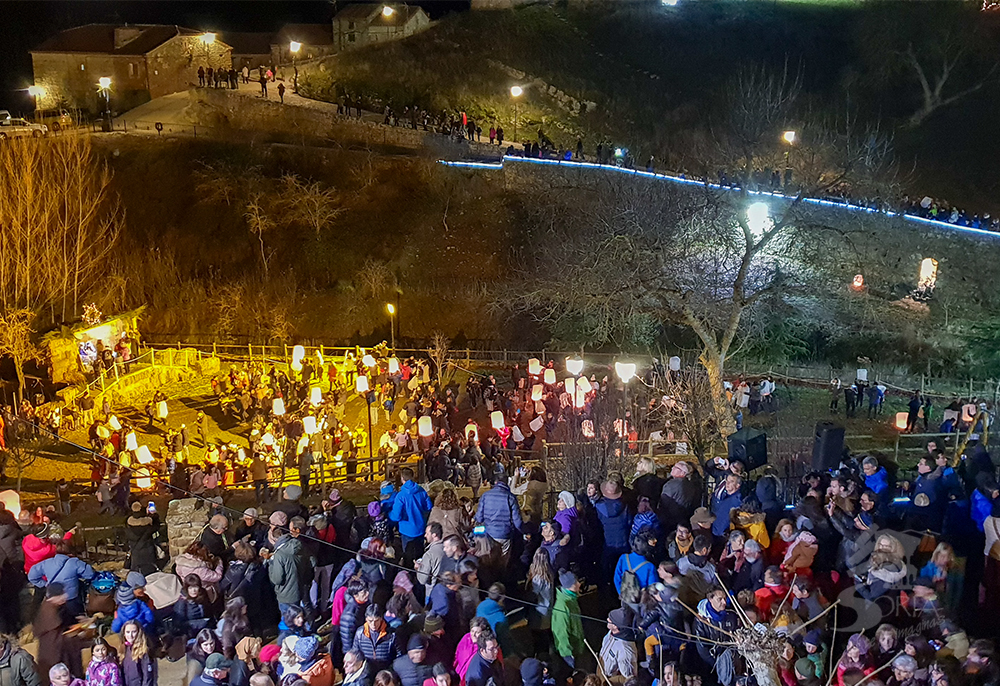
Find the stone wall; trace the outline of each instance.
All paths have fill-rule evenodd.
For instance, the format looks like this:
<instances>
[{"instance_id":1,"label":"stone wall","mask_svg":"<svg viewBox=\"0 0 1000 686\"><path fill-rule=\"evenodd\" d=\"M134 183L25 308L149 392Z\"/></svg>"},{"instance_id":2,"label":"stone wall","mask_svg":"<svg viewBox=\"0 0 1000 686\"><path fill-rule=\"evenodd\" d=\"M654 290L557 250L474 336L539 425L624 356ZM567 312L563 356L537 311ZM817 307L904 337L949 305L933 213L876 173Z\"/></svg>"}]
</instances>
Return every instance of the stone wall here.
<instances>
[{"instance_id":1,"label":"stone wall","mask_svg":"<svg viewBox=\"0 0 1000 686\"><path fill-rule=\"evenodd\" d=\"M166 520L170 558L174 559L188 547L190 543L197 539L208 521L208 508L196 498L189 498L177 500L171 500L168 505ZM199 503L202 507L196 507Z\"/></svg>"}]
</instances>

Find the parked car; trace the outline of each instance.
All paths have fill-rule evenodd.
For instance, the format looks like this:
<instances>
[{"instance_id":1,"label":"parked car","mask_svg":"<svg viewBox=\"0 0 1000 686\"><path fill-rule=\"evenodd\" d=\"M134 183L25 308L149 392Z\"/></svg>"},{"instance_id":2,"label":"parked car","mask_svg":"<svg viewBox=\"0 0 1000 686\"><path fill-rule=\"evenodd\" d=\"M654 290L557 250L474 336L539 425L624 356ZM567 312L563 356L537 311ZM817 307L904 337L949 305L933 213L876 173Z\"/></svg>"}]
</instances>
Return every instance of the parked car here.
<instances>
[{"instance_id":1,"label":"parked car","mask_svg":"<svg viewBox=\"0 0 1000 686\"><path fill-rule=\"evenodd\" d=\"M35 123L46 125L52 131L56 132L74 127L76 123L73 116L69 111L60 108L50 109L36 110L34 118Z\"/></svg>"},{"instance_id":2,"label":"parked car","mask_svg":"<svg viewBox=\"0 0 1000 686\"><path fill-rule=\"evenodd\" d=\"M35 124L19 118L9 118L0 121L0 140L8 138L23 137L41 137L48 134L48 127L43 124Z\"/></svg>"}]
</instances>

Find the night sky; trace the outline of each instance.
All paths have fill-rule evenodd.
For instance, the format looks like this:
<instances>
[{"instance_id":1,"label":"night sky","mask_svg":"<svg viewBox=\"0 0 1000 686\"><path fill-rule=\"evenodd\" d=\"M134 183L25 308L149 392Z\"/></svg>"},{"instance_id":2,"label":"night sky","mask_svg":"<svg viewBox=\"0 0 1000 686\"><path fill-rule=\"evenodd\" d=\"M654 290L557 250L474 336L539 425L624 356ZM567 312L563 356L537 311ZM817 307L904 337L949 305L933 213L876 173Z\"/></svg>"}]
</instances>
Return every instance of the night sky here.
<instances>
[{"instance_id":1,"label":"night sky","mask_svg":"<svg viewBox=\"0 0 1000 686\"><path fill-rule=\"evenodd\" d=\"M323 23L330 20L335 11L334 3L324 0L88 0L58 0L38 1L6 0L0 3L0 64L0 109L8 109L14 113L28 114L32 103L25 90L31 82L31 62L29 51L57 32L75 26L91 23L151 23L174 24L206 31L277 31L284 23ZM418 0L407 3L423 6L435 19L450 11L468 9L469 0ZM335 3L340 9L350 2L339 0Z\"/></svg>"}]
</instances>

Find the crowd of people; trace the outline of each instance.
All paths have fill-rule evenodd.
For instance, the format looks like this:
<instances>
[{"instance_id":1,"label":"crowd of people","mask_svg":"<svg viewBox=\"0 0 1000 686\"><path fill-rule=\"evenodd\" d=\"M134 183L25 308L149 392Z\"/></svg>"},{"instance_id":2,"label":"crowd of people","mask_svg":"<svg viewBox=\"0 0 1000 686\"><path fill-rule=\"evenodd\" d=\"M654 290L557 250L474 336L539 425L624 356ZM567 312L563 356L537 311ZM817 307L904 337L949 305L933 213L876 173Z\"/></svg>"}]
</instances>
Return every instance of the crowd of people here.
<instances>
[{"instance_id":1,"label":"crowd of people","mask_svg":"<svg viewBox=\"0 0 1000 686\"><path fill-rule=\"evenodd\" d=\"M99 493L106 476L117 480L113 506L126 511L130 556L124 579L97 572L81 557L77 537L58 528L61 511L0 513L0 629L0 683L151 686L156 685L162 661L185 660L187 686L292 684L378 686L596 686L602 682L639 685L814 686L836 679L838 686L984 686L1000 682L993 639L1000 625L1000 485L985 446L973 445L956 465L931 442L912 479L899 478L898 466L880 455L845 455L836 470L808 473L791 492L770 466L752 476L740 460L690 458L662 468L650 457L636 457L634 474L596 474L580 488L555 489L542 465L530 463L531 439L583 428L614 384L595 375L557 383L551 367L513 368L509 386L489 376L471 376L461 400L428 363L395 359L378 350L352 357L344 370L300 357L289 371L245 365L215 379L216 393L250 426L248 447L218 446L204 427L165 429L162 487L207 509L208 523L198 537L171 561L163 551L159 513L129 485L142 465L141 451L129 446L130 426L92 434L94 452L111 472L94 475ZM353 387L364 395L369 409L397 422L378 442L383 456L412 450L423 459L399 470L365 506L351 502L337 490L308 501L313 486L301 455L325 450L322 435L338 422L339 397ZM28 605L38 648L35 661L16 642L20 589L27 584L37 589ZM302 481L272 495L252 465L299 464ZM255 506L236 511L229 508L241 464L262 487ZM99 609L110 619L109 634L83 640L77 618ZM503 415L496 429L459 419L460 405ZM219 453L181 480L191 446ZM744 642L757 631L773 652L750 660ZM317 398L313 392L323 375L331 390ZM765 379L762 408L775 388ZM88 665L81 659L84 640L91 651Z\"/></svg>"}]
</instances>

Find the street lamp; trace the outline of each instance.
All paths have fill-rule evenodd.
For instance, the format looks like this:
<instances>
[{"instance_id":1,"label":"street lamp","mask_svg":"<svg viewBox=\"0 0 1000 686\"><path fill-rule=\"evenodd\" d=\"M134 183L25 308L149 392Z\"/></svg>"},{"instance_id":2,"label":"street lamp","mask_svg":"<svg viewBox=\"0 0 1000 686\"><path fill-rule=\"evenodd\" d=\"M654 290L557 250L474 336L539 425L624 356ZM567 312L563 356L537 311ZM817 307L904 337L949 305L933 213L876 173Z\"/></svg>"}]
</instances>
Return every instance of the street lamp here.
<instances>
[{"instance_id":1,"label":"street lamp","mask_svg":"<svg viewBox=\"0 0 1000 686\"><path fill-rule=\"evenodd\" d=\"M206 45L210 45L215 43L216 38L216 34L211 32L206 32L199 37L202 43Z\"/></svg>"},{"instance_id":2,"label":"street lamp","mask_svg":"<svg viewBox=\"0 0 1000 686\"><path fill-rule=\"evenodd\" d=\"M514 133L512 141L517 142L517 100L523 93L523 89L519 86L515 85L510 88L510 94L514 102Z\"/></svg>"},{"instance_id":3,"label":"street lamp","mask_svg":"<svg viewBox=\"0 0 1000 686\"><path fill-rule=\"evenodd\" d=\"M38 110L38 100L45 97L46 91L43 87L35 85L30 85L27 90L28 93L34 100L35 109Z\"/></svg>"},{"instance_id":4,"label":"street lamp","mask_svg":"<svg viewBox=\"0 0 1000 686\"><path fill-rule=\"evenodd\" d=\"M628 435L628 419L630 414L629 410L628 387L629 381L636 375L636 363L631 363L615 362L615 372L623 384L624 392L624 404L625 410L621 425L620 437L623 441L622 455L625 453L624 446L628 444L625 439Z\"/></svg>"},{"instance_id":5,"label":"street lamp","mask_svg":"<svg viewBox=\"0 0 1000 686\"><path fill-rule=\"evenodd\" d=\"M109 77L100 77L98 81L99 90L105 101L105 115L106 119L110 120L110 90L112 83L112 79Z\"/></svg>"},{"instance_id":6,"label":"street lamp","mask_svg":"<svg viewBox=\"0 0 1000 686\"><path fill-rule=\"evenodd\" d=\"M784 141L790 145L794 144L797 138L797 133L793 130L788 130L783 133L782 137Z\"/></svg>"},{"instance_id":7,"label":"street lamp","mask_svg":"<svg viewBox=\"0 0 1000 686\"><path fill-rule=\"evenodd\" d=\"M396 12L393 8L387 5L385 5L382 10L382 14L384 18L389 18Z\"/></svg>"},{"instance_id":8,"label":"street lamp","mask_svg":"<svg viewBox=\"0 0 1000 686\"><path fill-rule=\"evenodd\" d=\"M293 92L297 93L297 84L298 74L296 62L296 58L299 51L301 50L302 44L296 41L290 41L289 47L292 58L294 76L293 77Z\"/></svg>"},{"instance_id":9,"label":"street lamp","mask_svg":"<svg viewBox=\"0 0 1000 686\"><path fill-rule=\"evenodd\" d=\"M784 184L787 188L791 180L790 153L797 140L797 132L793 130L786 130L782 135L782 139L787 145L785 152L785 165Z\"/></svg>"},{"instance_id":10,"label":"street lamp","mask_svg":"<svg viewBox=\"0 0 1000 686\"><path fill-rule=\"evenodd\" d=\"M392 349L395 353L395 316L396 310L395 306L391 303L386 303L386 309L390 317L391 339Z\"/></svg>"}]
</instances>

